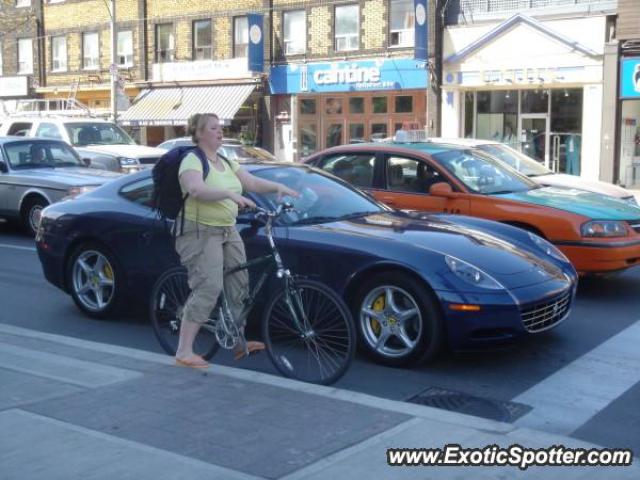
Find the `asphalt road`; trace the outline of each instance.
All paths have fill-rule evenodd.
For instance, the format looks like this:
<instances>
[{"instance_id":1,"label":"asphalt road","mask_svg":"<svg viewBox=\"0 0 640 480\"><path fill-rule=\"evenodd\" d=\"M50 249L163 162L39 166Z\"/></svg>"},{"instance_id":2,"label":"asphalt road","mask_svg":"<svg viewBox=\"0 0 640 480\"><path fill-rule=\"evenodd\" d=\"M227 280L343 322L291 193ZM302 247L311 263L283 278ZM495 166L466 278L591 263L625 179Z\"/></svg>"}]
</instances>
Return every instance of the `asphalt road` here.
<instances>
[{"instance_id":1,"label":"asphalt road","mask_svg":"<svg viewBox=\"0 0 640 480\"><path fill-rule=\"evenodd\" d=\"M510 402L508 410L525 414L514 420L518 424L546 431L565 434L607 447L633 448L636 457L640 451L640 350L640 267L613 278L582 281L573 311L563 324L551 332L519 342L503 350L444 354L433 363L410 369L396 369L379 366L360 356L337 387L399 400L407 400L433 387L500 402ZM33 242L6 224L0 222L0 322L40 331L156 352L161 351L146 320L138 314L107 321L92 320L82 315L68 296L47 283L43 276ZM228 352L221 352L213 362L275 373L265 354L236 364Z\"/></svg>"}]
</instances>

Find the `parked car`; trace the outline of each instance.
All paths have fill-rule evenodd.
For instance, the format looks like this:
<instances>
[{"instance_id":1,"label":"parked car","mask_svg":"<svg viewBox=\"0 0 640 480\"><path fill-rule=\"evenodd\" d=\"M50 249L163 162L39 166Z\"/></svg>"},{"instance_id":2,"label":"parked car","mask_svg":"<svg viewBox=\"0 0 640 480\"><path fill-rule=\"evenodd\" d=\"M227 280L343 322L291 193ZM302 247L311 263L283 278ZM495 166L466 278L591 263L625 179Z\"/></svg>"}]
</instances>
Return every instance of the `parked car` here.
<instances>
[{"instance_id":1,"label":"parked car","mask_svg":"<svg viewBox=\"0 0 640 480\"><path fill-rule=\"evenodd\" d=\"M35 235L41 212L46 206L66 198L71 198L95 188L109 180L117 178L119 174L87 168L76 152L63 141L18 137L0 137L0 215L6 218L20 220L28 233Z\"/></svg>"},{"instance_id":2,"label":"parked car","mask_svg":"<svg viewBox=\"0 0 640 480\"><path fill-rule=\"evenodd\" d=\"M260 147L243 145L241 142L235 139L223 138L222 146L219 149L219 153L227 158L240 162L255 160L272 161L277 161L276 157L266 150ZM167 140L157 147L165 150L169 150L178 146L193 146L194 144L191 137L182 137L170 140Z\"/></svg>"},{"instance_id":3,"label":"parked car","mask_svg":"<svg viewBox=\"0 0 640 480\"><path fill-rule=\"evenodd\" d=\"M39 138L61 140L74 147L82 158L90 160L90 168L100 169L124 173L131 173L140 170L143 165L153 165L164 152L156 148L138 145L127 133L114 123L91 117L65 116L39 116L9 117L0 127L0 136L7 135L20 135Z\"/></svg>"},{"instance_id":4,"label":"parked car","mask_svg":"<svg viewBox=\"0 0 640 480\"><path fill-rule=\"evenodd\" d=\"M293 201L298 211L281 218L274 231L287 265L296 274L315 278L331 286L344 298L354 312L363 348L381 363L399 365L430 358L446 343L456 349L507 341L555 327L568 315L576 289L577 274L565 256L543 239L518 228L471 217L399 212L387 207L335 177L303 165L248 163L244 167L259 177L284 183L302 194ZM148 170L109 183L72 202L53 205L44 210L36 244L47 281L70 294L79 308L88 315L104 317L133 302L148 302L154 281L166 270L178 263L169 232L149 207L153 183ZM237 221L249 258L265 255L269 250L262 225L250 214L242 214ZM251 195L260 206L273 209L276 200L274 195Z\"/></svg>"},{"instance_id":5,"label":"parked car","mask_svg":"<svg viewBox=\"0 0 640 480\"><path fill-rule=\"evenodd\" d=\"M608 273L625 270L640 263L640 208L625 201L583 190L541 186L495 158L478 150L458 146L425 142L406 143L392 142L353 146L345 145L319 152L306 159L306 163L320 167L371 193L375 198L396 208L465 214L498 221L520 227L547 239L558 247L572 262L579 272L593 274Z\"/></svg>"},{"instance_id":6,"label":"parked car","mask_svg":"<svg viewBox=\"0 0 640 480\"><path fill-rule=\"evenodd\" d=\"M554 172L529 156L509 146L499 142L489 140L460 138L430 138L430 142L472 147L483 151L506 163L510 166L533 180L540 185L570 188L593 192L621 199L637 205L637 201L633 193L619 186L610 183L594 180L587 180L578 176L558 173Z\"/></svg>"}]
</instances>

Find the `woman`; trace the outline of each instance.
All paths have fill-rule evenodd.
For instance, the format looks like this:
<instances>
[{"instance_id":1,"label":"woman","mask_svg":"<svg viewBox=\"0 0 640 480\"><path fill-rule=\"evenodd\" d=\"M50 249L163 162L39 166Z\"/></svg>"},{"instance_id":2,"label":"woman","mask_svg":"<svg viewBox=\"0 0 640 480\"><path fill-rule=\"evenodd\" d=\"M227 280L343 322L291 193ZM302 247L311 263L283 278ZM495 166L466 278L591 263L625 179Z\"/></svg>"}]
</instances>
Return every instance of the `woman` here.
<instances>
[{"instance_id":1,"label":"woman","mask_svg":"<svg viewBox=\"0 0 640 480\"><path fill-rule=\"evenodd\" d=\"M248 295L248 274L245 270L224 278L223 271L246 261L244 244L235 227L238 208L255 208L255 203L242 195L243 190L258 193L277 193L279 197L286 195L297 196L298 194L284 185L255 177L234 161L223 161L216 153L222 142L222 129L216 114L196 114L189 119L188 132L197 146L205 155L209 163L209 174L204 181L201 159L192 151L182 160L179 171L179 180L183 194L188 194L184 211L184 228L176 240L176 250L188 272L188 281L192 292L184 306L178 347L176 353L176 364L194 368L206 368L209 364L193 351L193 344L201 326L208 318L215 305L224 285L230 307L243 335L247 318L242 318L243 304ZM234 355L237 360L265 348L262 342L247 342L236 347Z\"/></svg>"}]
</instances>

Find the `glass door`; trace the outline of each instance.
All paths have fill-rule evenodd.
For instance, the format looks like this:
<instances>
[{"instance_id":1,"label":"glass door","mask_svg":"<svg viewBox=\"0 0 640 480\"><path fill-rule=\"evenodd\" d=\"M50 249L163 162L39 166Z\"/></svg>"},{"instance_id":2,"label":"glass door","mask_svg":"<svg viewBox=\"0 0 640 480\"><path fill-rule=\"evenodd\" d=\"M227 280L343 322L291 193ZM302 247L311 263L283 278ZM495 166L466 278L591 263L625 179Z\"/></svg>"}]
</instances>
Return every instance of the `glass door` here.
<instances>
[{"instance_id":1,"label":"glass door","mask_svg":"<svg viewBox=\"0 0 640 480\"><path fill-rule=\"evenodd\" d=\"M549 124L547 114L522 114L520 120L520 147L522 152L551 168L549 154L549 133L548 128Z\"/></svg>"}]
</instances>

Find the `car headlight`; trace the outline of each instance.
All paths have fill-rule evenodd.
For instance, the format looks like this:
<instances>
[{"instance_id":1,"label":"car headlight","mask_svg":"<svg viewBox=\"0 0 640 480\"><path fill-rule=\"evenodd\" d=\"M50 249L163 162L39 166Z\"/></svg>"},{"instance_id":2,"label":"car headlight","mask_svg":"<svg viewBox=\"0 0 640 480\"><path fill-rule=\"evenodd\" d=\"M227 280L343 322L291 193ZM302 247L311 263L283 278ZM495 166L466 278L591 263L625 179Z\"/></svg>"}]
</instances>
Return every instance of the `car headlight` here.
<instances>
[{"instance_id":1,"label":"car headlight","mask_svg":"<svg viewBox=\"0 0 640 480\"><path fill-rule=\"evenodd\" d=\"M76 187L72 187L67 190L67 194L64 198L63 200L72 199L84 193L86 193L96 188L95 186L74 186Z\"/></svg>"},{"instance_id":2,"label":"car headlight","mask_svg":"<svg viewBox=\"0 0 640 480\"><path fill-rule=\"evenodd\" d=\"M505 289L502 285L488 274L476 267L468 263L454 257L447 255L445 257L445 261L450 270L458 277L469 284L482 288L493 290Z\"/></svg>"},{"instance_id":3,"label":"car headlight","mask_svg":"<svg viewBox=\"0 0 640 480\"><path fill-rule=\"evenodd\" d=\"M623 237L628 235L628 232L626 223L622 221L600 221L596 220L585 223L581 227L581 233L583 237Z\"/></svg>"},{"instance_id":4,"label":"car headlight","mask_svg":"<svg viewBox=\"0 0 640 480\"><path fill-rule=\"evenodd\" d=\"M530 238L533 243L546 254L562 261L569 262L568 258L556 247L552 244L543 238L531 232L528 232Z\"/></svg>"},{"instance_id":5,"label":"car headlight","mask_svg":"<svg viewBox=\"0 0 640 480\"><path fill-rule=\"evenodd\" d=\"M118 159L121 166L139 165L140 162L136 158L120 157Z\"/></svg>"}]
</instances>

